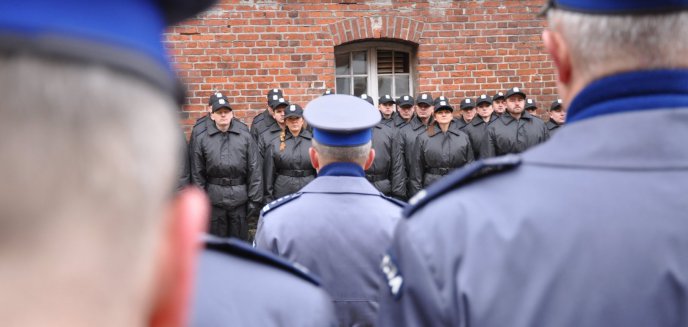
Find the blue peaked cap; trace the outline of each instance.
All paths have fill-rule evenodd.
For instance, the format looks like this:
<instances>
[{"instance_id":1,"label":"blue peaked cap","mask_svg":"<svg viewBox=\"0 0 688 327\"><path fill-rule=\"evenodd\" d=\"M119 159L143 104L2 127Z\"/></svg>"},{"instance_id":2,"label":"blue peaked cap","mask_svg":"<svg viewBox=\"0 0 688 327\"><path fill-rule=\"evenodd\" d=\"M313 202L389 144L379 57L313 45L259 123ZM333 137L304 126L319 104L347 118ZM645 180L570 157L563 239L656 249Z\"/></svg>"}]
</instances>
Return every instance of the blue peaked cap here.
<instances>
[{"instance_id":1,"label":"blue peaked cap","mask_svg":"<svg viewBox=\"0 0 688 327\"><path fill-rule=\"evenodd\" d=\"M593 14L602 14L606 15L623 14L645 14L680 11L688 9L688 0L550 0L547 5L545 11L550 8L555 8L570 11Z\"/></svg>"},{"instance_id":2,"label":"blue peaked cap","mask_svg":"<svg viewBox=\"0 0 688 327\"><path fill-rule=\"evenodd\" d=\"M358 97L347 95L334 95L320 97L308 103L304 112L304 118L313 128L313 137L318 143L329 146L342 147L363 145L370 141L372 137L372 127L380 122L381 116L377 109L366 101Z\"/></svg>"},{"instance_id":3,"label":"blue peaked cap","mask_svg":"<svg viewBox=\"0 0 688 327\"><path fill-rule=\"evenodd\" d=\"M162 34L166 26L196 14L210 5L215 1L202 0L8 0L1 0L0 5L0 52L26 52L62 58L93 62L136 74L164 89L177 92L179 85L171 68L162 40Z\"/></svg>"}]
</instances>

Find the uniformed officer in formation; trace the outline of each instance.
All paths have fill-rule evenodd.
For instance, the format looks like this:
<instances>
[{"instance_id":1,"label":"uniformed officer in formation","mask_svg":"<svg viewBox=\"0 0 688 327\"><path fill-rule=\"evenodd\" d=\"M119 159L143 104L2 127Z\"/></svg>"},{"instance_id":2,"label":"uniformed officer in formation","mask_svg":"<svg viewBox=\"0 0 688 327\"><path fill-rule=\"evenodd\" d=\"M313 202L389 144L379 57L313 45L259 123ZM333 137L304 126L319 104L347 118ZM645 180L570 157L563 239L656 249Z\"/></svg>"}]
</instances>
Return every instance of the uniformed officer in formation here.
<instances>
[{"instance_id":1,"label":"uniformed officer in formation","mask_svg":"<svg viewBox=\"0 0 688 327\"><path fill-rule=\"evenodd\" d=\"M507 91L505 96L507 105L507 113L499 117L499 119L489 125L485 141L481 144L480 157L485 158L504 155L511 153L520 153L533 146L544 142L549 138L549 134L544 122L540 119L534 117L529 113L524 111L526 94L519 87L515 87Z\"/></svg>"},{"instance_id":2,"label":"uniformed officer in formation","mask_svg":"<svg viewBox=\"0 0 688 327\"><path fill-rule=\"evenodd\" d=\"M271 102L272 111L271 112L272 123L268 126L266 126L261 130L257 136L257 142L258 148L262 157L265 158L265 152L274 139L279 139L286 129L285 118L285 111L290 104L284 97L280 97Z\"/></svg>"},{"instance_id":3,"label":"uniformed officer in formation","mask_svg":"<svg viewBox=\"0 0 688 327\"><path fill-rule=\"evenodd\" d=\"M499 91L493 96L492 101L492 105L494 112L497 116L502 116L506 111L507 106L506 105L506 98L504 92Z\"/></svg>"},{"instance_id":4,"label":"uniformed officer in formation","mask_svg":"<svg viewBox=\"0 0 688 327\"><path fill-rule=\"evenodd\" d=\"M491 97L485 94L481 94L475 101L477 114L463 130L464 132L468 134L474 153L474 157L476 160L481 158L480 155L480 150L483 146L483 142L486 141L487 127L499 117L493 111Z\"/></svg>"},{"instance_id":5,"label":"uniformed officer in formation","mask_svg":"<svg viewBox=\"0 0 688 327\"><path fill-rule=\"evenodd\" d=\"M372 130L372 146L375 152L375 158L372 165L365 171L366 177L379 191L388 196L392 196L401 200L406 200L406 189L407 175L406 168L404 164L404 156L399 139L399 131L392 128L380 121ZM373 99L366 94L362 94L361 98L369 103L373 106Z\"/></svg>"},{"instance_id":6,"label":"uniformed officer in formation","mask_svg":"<svg viewBox=\"0 0 688 327\"><path fill-rule=\"evenodd\" d=\"M403 125L407 125L414 116L415 102L413 97L409 95L403 95L398 98L396 102L397 108L397 113L399 117L403 120Z\"/></svg>"},{"instance_id":7,"label":"uniformed officer in formation","mask_svg":"<svg viewBox=\"0 0 688 327\"><path fill-rule=\"evenodd\" d=\"M320 286L319 279L306 272L297 265L264 251L258 250L243 242L233 239L220 238L208 236L204 239L205 249L201 254L195 287L190 326L196 327L215 326L259 326L263 327L294 326L310 326L314 327L327 326L338 326L332 302L330 298Z\"/></svg>"},{"instance_id":8,"label":"uniformed officer in formation","mask_svg":"<svg viewBox=\"0 0 688 327\"><path fill-rule=\"evenodd\" d=\"M322 277L322 285L333 299L340 326L368 326L374 324L378 308L377 300L380 293L379 262L390 241L392 231L398 220L403 203L383 195L366 180L364 170L372 164L375 154L371 147L372 129L380 120L380 113L367 102L357 97L346 95L333 95L318 98L310 102L304 112L307 122L313 126L314 136L310 153L312 165L318 170L318 177L294 195L280 199L267 205L262 212L255 241L255 247L268 250L285 258L297 261L314 274Z\"/></svg>"},{"instance_id":9,"label":"uniformed officer in formation","mask_svg":"<svg viewBox=\"0 0 688 327\"><path fill-rule=\"evenodd\" d=\"M461 101L460 108L461 113L460 118L461 125L460 129L462 130L471 123L471 122L475 117L477 112L474 100L470 98L467 98Z\"/></svg>"},{"instance_id":10,"label":"uniformed officer in formation","mask_svg":"<svg viewBox=\"0 0 688 327\"><path fill-rule=\"evenodd\" d=\"M199 135L207 131L209 125L215 124L212 118L212 107L213 103L220 99L229 102L225 92L217 91L210 95L209 97L207 109L207 114L197 119L192 129L190 137L189 144L193 144L193 140ZM249 127L239 120L232 116L232 124L234 124L238 127L246 131L249 131Z\"/></svg>"},{"instance_id":11,"label":"uniformed officer in formation","mask_svg":"<svg viewBox=\"0 0 688 327\"><path fill-rule=\"evenodd\" d=\"M419 135L425 132L428 124L432 123L433 106L434 100L431 94L423 93L416 96L415 109L415 115L410 121L399 130L399 135L397 139L400 143L399 147L402 151L404 159L407 175L406 192L408 197L411 188L408 181L408 170L413 166L417 164L417 160L411 156L414 144Z\"/></svg>"},{"instance_id":12,"label":"uniformed officer in formation","mask_svg":"<svg viewBox=\"0 0 688 327\"><path fill-rule=\"evenodd\" d=\"M398 113L395 110L396 100L391 96L387 94L380 97L378 101L378 108L382 116L381 120L383 124L394 129L402 127L405 123L404 119L400 117Z\"/></svg>"},{"instance_id":13,"label":"uniformed officer in formation","mask_svg":"<svg viewBox=\"0 0 688 327\"><path fill-rule=\"evenodd\" d=\"M232 122L233 111L228 101L223 98L218 98L213 104L213 124L209 125L207 131L197 136L191 146L191 179L193 184L207 191L212 205L210 228L210 234L225 237L230 236L248 240L248 223L247 218L257 216L262 204L263 192L262 161L255 142L249 133Z\"/></svg>"},{"instance_id":14,"label":"uniformed officer in formation","mask_svg":"<svg viewBox=\"0 0 688 327\"><path fill-rule=\"evenodd\" d=\"M411 157L416 159L418 163L409 167L409 182L410 188L409 196L412 196L433 183L453 170L473 161L474 157L473 152L468 135L460 130L452 114L454 108L445 101L441 101L434 107L434 122L430 124L425 133L420 134L414 145Z\"/></svg>"},{"instance_id":15,"label":"uniformed officer in formation","mask_svg":"<svg viewBox=\"0 0 688 327\"><path fill-rule=\"evenodd\" d=\"M304 127L303 110L298 104L292 104L286 109L285 118L286 127L278 138L273 139L267 147L264 161L265 193L265 202L271 202L276 199L296 192L315 178L316 172L310 163L309 152L311 145L312 134Z\"/></svg>"},{"instance_id":16,"label":"uniformed officer in formation","mask_svg":"<svg viewBox=\"0 0 688 327\"><path fill-rule=\"evenodd\" d=\"M551 105L548 111L549 119L546 124L551 137L565 122L566 118L566 111L562 104L563 103L561 99L556 99Z\"/></svg>"},{"instance_id":17,"label":"uniformed officer in formation","mask_svg":"<svg viewBox=\"0 0 688 327\"><path fill-rule=\"evenodd\" d=\"M547 11L548 26L543 33L544 45L557 68L559 93L568 108L567 124L549 141L523 153L481 161L443 179L421 196L412 200L396 230L394 242L382 266L389 287L381 302L379 326L505 326L518 327L549 326L566 327L687 326L688 314L685 295L688 291L688 229L686 191L688 187L688 82L688 38L678 36L688 35L688 2L664 0L646 1L608 0L552 0ZM523 196L530 194L547 194L547 206L538 205Z\"/></svg>"},{"instance_id":18,"label":"uniformed officer in formation","mask_svg":"<svg viewBox=\"0 0 688 327\"><path fill-rule=\"evenodd\" d=\"M531 98L527 98L525 104L525 111L535 118L541 119L537 115L538 106L536 100Z\"/></svg>"},{"instance_id":19,"label":"uniformed officer in formation","mask_svg":"<svg viewBox=\"0 0 688 327\"><path fill-rule=\"evenodd\" d=\"M280 98L284 98L283 90L275 88L269 90L267 94L267 108L259 114L254 117L250 130L251 134L256 142L260 142L259 136L268 129L272 127L277 124L274 118L273 108Z\"/></svg>"}]
</instances>

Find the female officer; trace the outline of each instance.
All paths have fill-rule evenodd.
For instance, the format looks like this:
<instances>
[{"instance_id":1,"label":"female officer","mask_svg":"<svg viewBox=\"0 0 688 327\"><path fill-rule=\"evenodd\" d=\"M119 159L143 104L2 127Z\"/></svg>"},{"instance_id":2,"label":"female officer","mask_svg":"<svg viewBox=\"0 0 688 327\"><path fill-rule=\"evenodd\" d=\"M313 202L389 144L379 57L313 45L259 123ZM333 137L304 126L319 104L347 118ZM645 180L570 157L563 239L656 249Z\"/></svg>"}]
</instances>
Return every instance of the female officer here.
<instances>
[{"instance_id":1,"label":"female officer","mask_svg":"<svg viewBox=\"0 0 688 327\"><path fill-rule=\"evenodd\" d=\"M458 125L453 119L453 108L445 101L440 101L435 105L434 114L434 122L428 126L426 133L420 134L413 148L411 157L419 163L409 168L409 180L411 196L453 170L473 161L474 155L468 135L461 131Z\"/></svg>"},{"instance_id":2,"label":"female officer","mask_svg":"<svg viewBox=\"0 0 688 327\"><path fill-rule=\"evenodd\" d=\"M264 165L265 187L265 197L266 203L276 199L296 192L315 178L316 172L310 163L309 150L311 146L311 133L305 128L302 108L296 104L290 104L285 111L285 127L281 132L279 137L273 139L266 147Z\"/></svg>"}]
</instances>

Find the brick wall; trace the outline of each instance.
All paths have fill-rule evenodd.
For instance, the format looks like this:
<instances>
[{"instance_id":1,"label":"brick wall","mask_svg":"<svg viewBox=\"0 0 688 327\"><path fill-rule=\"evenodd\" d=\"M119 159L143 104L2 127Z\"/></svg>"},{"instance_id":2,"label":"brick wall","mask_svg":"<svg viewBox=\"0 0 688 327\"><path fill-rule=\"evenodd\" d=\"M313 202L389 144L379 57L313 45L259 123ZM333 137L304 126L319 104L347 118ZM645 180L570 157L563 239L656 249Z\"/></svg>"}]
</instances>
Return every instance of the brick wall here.
<instances>
[{"instance_id":1,"label":"brick wall","mask_svg":"<svg viewBox=\"0 0 688 327\"><path fill-rule=\"evenodd\" d=\"M321 94L325 88L335 88L334 47L359 40L383 39L409 42L417 45L417 91L448 96L455 105L464 97L474 97L484 92L492 93L514 86L522 86L543 108L556 98L555 71L549 58L545 53L539 37L546 22L536 16L545 0L503 1L449 1L445 0L405 1L380 0L372 1L341 0L335 1L242 0L221 0L217 5L197 17L169 29L165 35L165 42L182 79L188 87L188 99L180 120L188 130L203 113L208 96L215 90L225 90L232 101L236 117L249 124L254 116L264 109L266 101L265 94L268 88L282 88L289 100L303 105Z\"/></svg>"}]
</instances>

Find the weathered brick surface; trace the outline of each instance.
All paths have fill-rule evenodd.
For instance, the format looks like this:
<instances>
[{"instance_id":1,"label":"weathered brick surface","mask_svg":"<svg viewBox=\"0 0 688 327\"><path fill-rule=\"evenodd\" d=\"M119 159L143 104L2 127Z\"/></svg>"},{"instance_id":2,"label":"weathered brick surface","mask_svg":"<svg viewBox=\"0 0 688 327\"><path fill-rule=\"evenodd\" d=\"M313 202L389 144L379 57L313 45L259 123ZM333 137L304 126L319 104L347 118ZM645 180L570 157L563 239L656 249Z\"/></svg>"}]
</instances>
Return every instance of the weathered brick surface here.
<instances>
[{"instance_id":1,"label":"weathered brick surface","mask_svg":"<svg viewBox=\"0 0 688 327\"><path fill-rule=\"evenodd\" d=\"M237 117L247 123L265 107L265 90L276 87L284 89L289 100L303 105L321 94L324 88L334 88L334 46L357 41L377 39L417 44L417 91L446 95L455 103L468 96L473 97L483 92L493 93L514 86L521 86L544 107L556 98L555 71L549 57L544 51L540 38L545 22L535 16L545 1L541 0L506 1L480 0L451 1L447 0L405 1L380 0L368 1L342 0L337 1L243 0L221 0L219 4L197 17L169 29L165 35L165 42L182 79L188 87L188 99L180 121L188 129L203 112L207 98L213 90L224 90L230 96Z\"/></svg>"}]
</instances>

